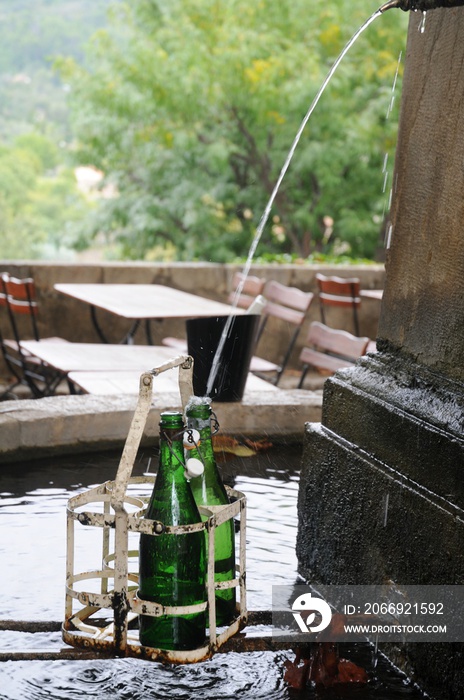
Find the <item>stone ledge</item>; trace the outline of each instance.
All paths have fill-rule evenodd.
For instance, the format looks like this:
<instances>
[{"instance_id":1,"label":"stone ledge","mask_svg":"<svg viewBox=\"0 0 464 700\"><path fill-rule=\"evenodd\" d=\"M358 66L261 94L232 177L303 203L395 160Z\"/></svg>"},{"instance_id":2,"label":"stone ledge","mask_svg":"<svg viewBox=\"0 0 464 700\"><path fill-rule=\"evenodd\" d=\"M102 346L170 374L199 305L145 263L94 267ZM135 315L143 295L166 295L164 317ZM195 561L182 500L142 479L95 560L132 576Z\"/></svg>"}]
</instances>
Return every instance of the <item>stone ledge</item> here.
<instances>
[{"instance_id":1,"label":"stone ledge","mask_svg":"<svg viewBox=\"0 0 464 700\"><path fill-rule=\"evenodd\" d=\"M84 452L122 447L127 436L137 401L135 396L112 397L83 395L75 395L0 403L0 463L16 462L21 460L74 452ZM262 438L277 437L290 441L303 441L305 422L320 421L322 398L321 394L304 390L249 392L240 403L215 403L214 408L218 416L222 432L231 434ZM144 433L144 442L157 438L160 411L181 408L179 395L174 393L154 396Z\"/></svg>"}]
</instances>

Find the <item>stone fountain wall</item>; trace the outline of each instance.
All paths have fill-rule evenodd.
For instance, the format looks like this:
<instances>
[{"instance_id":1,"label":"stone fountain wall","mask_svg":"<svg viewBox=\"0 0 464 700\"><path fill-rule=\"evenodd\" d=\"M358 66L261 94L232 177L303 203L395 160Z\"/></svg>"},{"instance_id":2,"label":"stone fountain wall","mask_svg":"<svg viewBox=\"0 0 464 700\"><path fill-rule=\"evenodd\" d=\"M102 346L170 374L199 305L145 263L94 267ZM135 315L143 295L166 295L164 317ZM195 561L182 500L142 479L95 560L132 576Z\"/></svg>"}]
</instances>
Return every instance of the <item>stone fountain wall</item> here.
<instances>
[{"instance_id":1,"label":"stone fountain wall","mask_svg":"<svg viewBox=\"0 0 464 700\"><path fill-rule=\"evenodd\" d=\"M387 276L378 334L378 353L362 360L354 370L343 370L325 383L321 424L307 424L299 496L299 525L297 545L300 572L307 580L329 584L378 584L390 581L400 585L464 584L464 384L464 8L428 11L424 33L420 32L421 13L412 13L410 18L391 217L391 244L387 252ZM464 645L427 643L388 648L389 654L435 698L464 698Z\"/></svg>"}]
</instances>

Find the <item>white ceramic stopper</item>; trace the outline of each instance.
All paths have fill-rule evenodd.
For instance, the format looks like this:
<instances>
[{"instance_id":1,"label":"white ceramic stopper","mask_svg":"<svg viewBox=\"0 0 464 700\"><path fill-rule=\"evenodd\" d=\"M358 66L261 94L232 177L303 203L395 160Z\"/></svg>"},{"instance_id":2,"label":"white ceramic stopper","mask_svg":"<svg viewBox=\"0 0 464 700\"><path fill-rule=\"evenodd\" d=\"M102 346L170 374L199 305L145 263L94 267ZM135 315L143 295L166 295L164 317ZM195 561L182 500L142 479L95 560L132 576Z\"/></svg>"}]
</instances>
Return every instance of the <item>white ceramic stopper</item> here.
<instances>
[{"instance_id":1,"label":"white ceramic stopper","mask_svg":"<svg viewBox=\"0 0 464 700\"><path fill-rule=\"evenodd\" d=\"M200 459L194 458L190 458L186 460L186 470L185 468L187 478L192 478L197 477L203 474L204 470L204 466Z\"/></svg>"}]
</instances>

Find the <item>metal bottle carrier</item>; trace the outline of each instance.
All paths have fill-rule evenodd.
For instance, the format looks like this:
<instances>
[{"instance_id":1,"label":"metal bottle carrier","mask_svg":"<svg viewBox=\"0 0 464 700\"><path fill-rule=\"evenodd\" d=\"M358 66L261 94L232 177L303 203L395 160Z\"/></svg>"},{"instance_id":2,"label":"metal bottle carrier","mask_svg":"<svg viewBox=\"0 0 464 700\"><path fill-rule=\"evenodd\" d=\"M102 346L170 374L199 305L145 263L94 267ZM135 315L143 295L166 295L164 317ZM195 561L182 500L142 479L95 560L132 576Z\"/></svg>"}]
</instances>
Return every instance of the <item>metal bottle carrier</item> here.
<instances>
[{"instance_id":1,"label":"metal bottle carrier","mask_svg":"<svg viewBox=\"0 0 464 700\"><path fill-rule=\"evenodd\" d=\"M204 522L181 526L166 526L161 522L143 518L149 496L139 496L136 490L154 484L154 476L131 477L133 467L151 405L154 376L178 366L181 399L184 409L193 392L193 357L183 355L141 375L138 401L114 481L108 481L69 499L67 509L66 607L62 633L63 640L71 646L106 653L110 656L127 656L173 663L192 663L208 659L228 640L245 626L247 622L245 574L246 514L246 497L240 492L226 487L231 501L230 505L199 508L201 514L208 516ZM135 570L139 550L129 550L129 532L144 533L155 537L162 533L183 534L201 530L208 532L207 571L207 603L189 606L168 607L137 598L138 574L130 570L129 560ZM190 614L208 609L209 627L205 644L197 649L186 651L175 651L142 646L138 638L138 631L130 628L131 624L140 614L153 616ZM239 553L235 580L215 583L214 578L215 529L230 518L240 519ZM75 572L76 524L101 530L102 565L100 569ZM218 631L216 623L215 590L230 587L239 587L239 601L234 619L228 628ZM83 586L91 588L92 584L96 591L82 590Z\"/></svg>"}]
</instances>

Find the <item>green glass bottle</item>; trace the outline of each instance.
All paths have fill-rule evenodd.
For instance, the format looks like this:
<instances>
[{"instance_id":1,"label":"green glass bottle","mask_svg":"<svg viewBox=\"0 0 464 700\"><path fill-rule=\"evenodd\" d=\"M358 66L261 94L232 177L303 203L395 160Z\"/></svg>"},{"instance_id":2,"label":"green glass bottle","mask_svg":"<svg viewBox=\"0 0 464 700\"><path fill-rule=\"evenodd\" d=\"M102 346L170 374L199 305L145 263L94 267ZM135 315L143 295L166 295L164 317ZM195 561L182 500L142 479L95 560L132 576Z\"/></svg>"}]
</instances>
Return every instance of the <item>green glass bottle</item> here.
<instances>
[{"instance_id":1,"label":"green glass bottle","mask_svg":"<svg viewBox=\"0 0 464 700\"><path fill-rule=\"evenodd\" d=\"M188 450L186 457L200 459L204 465L204 473L200 476L192 478L190 482L193 494L197 505L213 506L229 504L229 499L217 466L212 443L211 424L212 411L209 398L193 398L186 409L187 429L197 430L199 439L198 446ZM234 522L231 518L217 528L215 534L215 582L226 581L235 578L235 539ZM230 624L236 613L236 588L231 588L216 591L216 621L219 626Z\"/></svg>"},{"instance_id":2,"label":"green glass bottle","mask_svg":"<svg viewBox=\"0 0 464 700\"><path fill-rule=\"evenodd\" d=\"M169 606L191 605L205 602L207 598L206 587L206 552L204 531L178 535L164 533L156 536L141 534L139 558L139 598ZM189 484L184 475L185 466L183 442L184 424L182 414L177 412L165 412L161 414L159 467L153 491L146 513L146 518L160 521L165 525L183 525L202 521ZM187 650L197 648L205 642L206 610L197 613L182 615L166 615L159 617L140 615L139 620L141 645L171 650Z\"/></svg>"}]
</instances>

